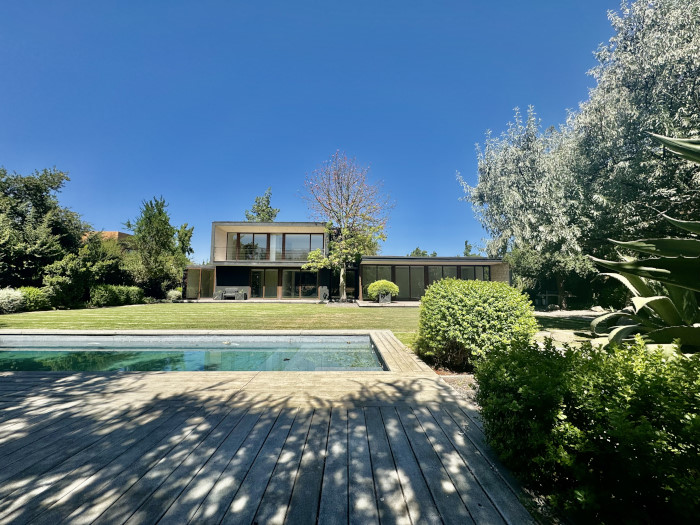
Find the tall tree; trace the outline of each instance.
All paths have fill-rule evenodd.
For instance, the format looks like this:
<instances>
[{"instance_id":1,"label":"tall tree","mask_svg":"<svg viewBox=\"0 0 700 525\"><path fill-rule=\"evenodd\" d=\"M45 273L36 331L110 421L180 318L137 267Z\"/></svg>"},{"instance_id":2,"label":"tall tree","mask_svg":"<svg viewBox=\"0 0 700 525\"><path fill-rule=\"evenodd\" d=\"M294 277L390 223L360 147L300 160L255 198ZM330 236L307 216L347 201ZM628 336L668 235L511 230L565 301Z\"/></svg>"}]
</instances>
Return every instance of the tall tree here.
<instances>
[{"instance_id":1,"label":"tall tree","mask_svg":"<svg viewBox=\"0 0 700 525\"><path fill-rule=\"evenodd\" d=\"M468 240L465 240L464 245L464 249L463 256L467 257L476 255L471 251L473 250L473 246L471 244Z\"/></svg>"},{"instance_id":2,"label":"tall tree","mask_svg":"<svg viewBox=\"0 0 700 525\"><path fill-rule=\"evenodd\" d=\"M178 229L171 225L169 214L166 209L168 205L162 197L142 202L139 217L134 221L127 221L124 226L134 233L129 242L132 252L125 255L127 266L137 284L145 289L147 294L160 297L171 287L175 286L181 281L182 273L188 262L187 254L193 229L185 224Z\"/></svg>"},{"instance_id":3,"label":"tall tree","mask_svg":"<svg viewBox=\"0 0 700 525\"><path fill-rule=\"evenodd\" d=\"M429 253L425 250L420 249L419 245L413 251L408 254L407 255L407 256L412 257L427 257Z\"/></svg>"},{"instance_id":4,"label":"tall tree","mask_svg":"<svg viewBox=\"0 0 700 525\"><path fill-rule=\"evenodd\" d=\"M582 217L581 188L571 167L573 150L569 129L557 130L551 128L543 134L533 108L529 108L525 122L517 109L514 120L500 137L495 138L488 134L484 148L478 150L478 183L473 188L458 176L466 195L465 199L471 202L483 226L492 237L487 244L487 255L501 258L513 250L522 256L510 258L514 271L524 277L532 277L533 272L541 277L550 276L556 280L560 305L566 306L566 282L573 275L585 276L593 271L592 265L583 255L580 239L585 222Z\"/></svg>"},{"instance_id":5,"label":"tall tree","mask_svg":"<svg viewBox=\"0 0 700 525\"><path fill-rule=\"evenodd\" d=\"M251 209L245 211L246 221L251 222L274 222L275 219L280 210L271 207L270 200L271 202L271 187L268 187L264 194L256 197Z\"/></svg>"},{"instance_id":6,"label":"tall tree","mask_svg":"<svg viewBox=\"0 0 700 525\"><path fill-rule=\"evenodd\" d=\"M309 254L309 261L305 269L333 268L340 271L340 291L341 301L346 301L346 272L348 264L358 261L362 255L372 255L378 252L379 242L386 239L385 230L389 212L393 206L378 183L371 183L368 178L369 168L358 165L355 158L348 158L344 152L336 151L329 159L305 178L304 184L307 193L303 196L314 218L326 222L329 226L330 232L329 251L327 256L317 250Z\"/></svg>"},{"instance_id":7,"label":"tall tree","mask_svg":"<svg viewBox=\"0 0 700 525\"><path fill-rule=\"evenodd\" d=\"M77 253L82 237L89 227L78 214L60 205L57 198L57 194L69 179L66 173L55 169L36 171L32 175L24 176L15 173L9 174L4 168L0 168L0 287L7 286L40 285L47 267L51 264L62 259L67 253Z\"/></svg>"},{"instance_id":8,"label":"tall tree","mask_svg":"<svg viewBox=\"0 0 700 525\"><path fill-rule=\"evenodd\" d=\"M571 119L578 147L577 175L585 191L586 216L595 227L584 230L583 242L590 253L609 255L608 237L623 240L674 233L660 217L658 211L689 220L699 220L700 167L663 153L652 141L648 132L677 137L697 137L700 131L700 3L696 0L639 0L632 3L623 2L619 13L611 12L609 16L615 33L607 45L601 46L596 55L599 64L590 72L597 84Z\"/></svg>"}]
</instances>

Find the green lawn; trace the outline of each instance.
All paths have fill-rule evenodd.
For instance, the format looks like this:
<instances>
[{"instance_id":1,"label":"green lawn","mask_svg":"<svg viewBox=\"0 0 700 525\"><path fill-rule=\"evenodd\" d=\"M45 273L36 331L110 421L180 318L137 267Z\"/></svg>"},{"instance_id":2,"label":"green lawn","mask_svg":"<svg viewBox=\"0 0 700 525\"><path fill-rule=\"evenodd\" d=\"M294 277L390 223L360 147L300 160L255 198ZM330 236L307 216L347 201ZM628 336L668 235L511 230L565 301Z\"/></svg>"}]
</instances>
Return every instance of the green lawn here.
<instances>
[{"instance_id":1,"label":"green lawn","mask_svg":"<svg viewBox=\"0 0 700 525\"><path fill-rule=\"evenodd\" d=\"M157 304L95 309L49 311L2 315L0 319L0 328L73 329L216 329L249 330L302 329L389 329L406 345L411 346L416 336L419 308L376 308L330 307L322 304L238 303L165 303ZM587 329L590 321L574 318L550 318L538 316L538 321L544 330L563 330L572 332Z\"/></svg>"},{"instance_id":2,"label":"green lawn","mask_svg":"<svg viewBox=\"0 0 700 525\"><path fill-rule=\"evenodd\" d=\"M389 329L405 344L410 345L416 334L419 308L360 308L330 307L322 304L200 303L167 303L96 309L50 311L0 315L0 328L71 329L229 329L233 330L282 329Z\"/></svg>"}]
</instances>

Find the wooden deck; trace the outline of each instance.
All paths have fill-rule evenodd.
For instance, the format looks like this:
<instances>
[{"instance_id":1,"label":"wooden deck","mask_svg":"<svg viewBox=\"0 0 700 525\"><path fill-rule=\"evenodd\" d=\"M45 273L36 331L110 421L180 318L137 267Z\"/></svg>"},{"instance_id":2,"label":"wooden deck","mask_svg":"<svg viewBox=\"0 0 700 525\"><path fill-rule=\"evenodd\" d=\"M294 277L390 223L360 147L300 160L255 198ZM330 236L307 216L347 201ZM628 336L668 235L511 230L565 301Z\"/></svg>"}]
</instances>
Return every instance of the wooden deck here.
<instances>
[{"instance_id":1,"label":"wooden deck","mask_svg":"<svg viewBox=\"0 0 700 525\"><path fill-rule=\"evenodd\" d=\"M413 523L529 523L533 521L518 499L518 487L494 458L486 443L475 411L423 365L392 340L392 359L403 364L398 371L369 373L263 372L70 374L66 373L0 373L0 523L130 523L295 523Z\"/></svg>"}]
</instances>

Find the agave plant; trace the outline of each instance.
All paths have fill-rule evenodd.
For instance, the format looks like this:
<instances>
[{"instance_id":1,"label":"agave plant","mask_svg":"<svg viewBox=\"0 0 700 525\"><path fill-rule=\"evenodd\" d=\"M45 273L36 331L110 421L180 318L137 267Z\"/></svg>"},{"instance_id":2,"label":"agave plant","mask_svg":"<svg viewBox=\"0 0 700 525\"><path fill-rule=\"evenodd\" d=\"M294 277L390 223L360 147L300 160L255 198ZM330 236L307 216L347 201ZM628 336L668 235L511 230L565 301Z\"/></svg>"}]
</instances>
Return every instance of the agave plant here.
<instances>
[{"instance_id":1,"label":"agave plant","mask_svg":"<svg viewBox=\"0 0 700 525\"><path fill-rule=\"evenodd\" d=\"M663 215L664 219L678 228L690 232L691 236L686 238L665 238L645 239L627 242L613 241L617 246L653 257L643 259L625 258L621 263L593 258L596 263L618 273L606 273L602 275L614 278L623 283L632 293L632 304L619 311L608 313L595 319L590 326L594 334L604 336L596 341L605 345L630 339L636 334L641 334L646 341L658 344L669 344L679 341L684 352L700 352L700 308L697 303L700 296L700 239L694 236L700 235L700 222L679 220ZM651 135L668 149L686 159L700 163L700 140L673 139L656 135ZM608 325L613 319L617 319L616 325L606 334L599 334L598 330L603 324Z\"/></svg>"}]
</instances>

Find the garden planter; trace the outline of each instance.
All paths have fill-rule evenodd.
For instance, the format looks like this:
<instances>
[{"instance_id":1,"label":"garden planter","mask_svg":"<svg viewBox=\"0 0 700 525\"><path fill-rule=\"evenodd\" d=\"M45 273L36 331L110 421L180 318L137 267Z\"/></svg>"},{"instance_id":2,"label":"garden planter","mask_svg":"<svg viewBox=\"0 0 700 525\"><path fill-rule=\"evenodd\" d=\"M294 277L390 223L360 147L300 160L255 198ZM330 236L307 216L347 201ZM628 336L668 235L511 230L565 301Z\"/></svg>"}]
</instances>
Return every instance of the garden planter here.
<instances>
[{"instance_id":1,"label":"garden planter","mask_svg":"<svg viewBox=\"0 0 700 525\"><path fill-rule=\"evenodd\" d=\"M392 295L390 294L379 294L377 299L379 303L391 303L392 299Z\"/></svg>"}]
</instances>

